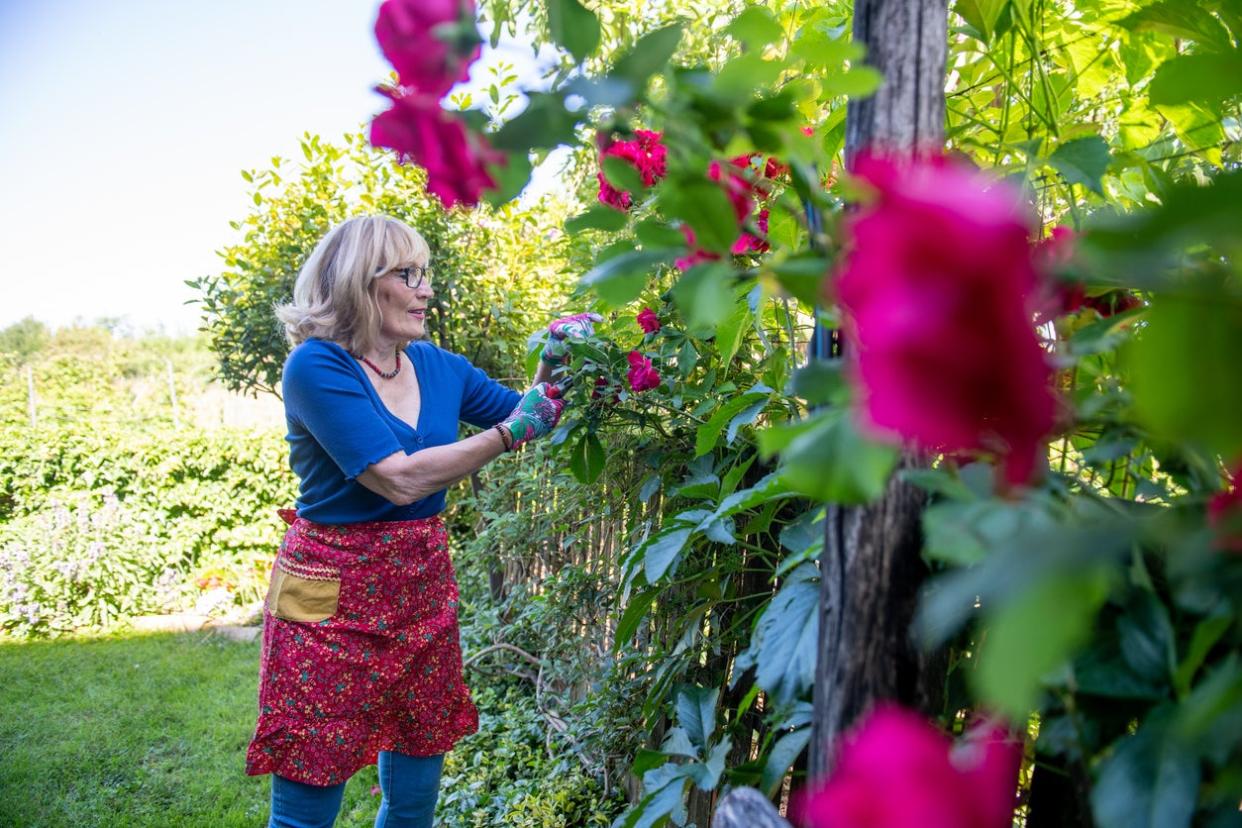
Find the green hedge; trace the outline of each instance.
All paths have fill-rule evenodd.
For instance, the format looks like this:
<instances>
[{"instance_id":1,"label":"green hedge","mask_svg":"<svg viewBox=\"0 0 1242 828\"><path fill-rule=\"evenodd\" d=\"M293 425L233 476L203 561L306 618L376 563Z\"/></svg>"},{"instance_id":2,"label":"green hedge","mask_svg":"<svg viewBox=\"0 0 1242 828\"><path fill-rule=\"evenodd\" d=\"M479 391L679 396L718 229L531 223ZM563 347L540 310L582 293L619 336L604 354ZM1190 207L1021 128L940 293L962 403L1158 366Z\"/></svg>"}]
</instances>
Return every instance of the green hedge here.
<instances>
[{"instance_id":1,"label":"green hedge","mask_svg":"<svg viewBox=\"0 0 1242 828\"><path fill-rule=\"evenodd\" d=\"M11 428L0 429L0 629L17 636L53 635L84 627L105 628L130 615L193 604L196 580L229 588L238 602L257 599L283 525L273 510L293 503L297 485L287 466L286 447L279 433L222 429L208 432L180 431L162 425L145 432L133 426L116 429L78 430Z\"/></svg>"}]
</instances>

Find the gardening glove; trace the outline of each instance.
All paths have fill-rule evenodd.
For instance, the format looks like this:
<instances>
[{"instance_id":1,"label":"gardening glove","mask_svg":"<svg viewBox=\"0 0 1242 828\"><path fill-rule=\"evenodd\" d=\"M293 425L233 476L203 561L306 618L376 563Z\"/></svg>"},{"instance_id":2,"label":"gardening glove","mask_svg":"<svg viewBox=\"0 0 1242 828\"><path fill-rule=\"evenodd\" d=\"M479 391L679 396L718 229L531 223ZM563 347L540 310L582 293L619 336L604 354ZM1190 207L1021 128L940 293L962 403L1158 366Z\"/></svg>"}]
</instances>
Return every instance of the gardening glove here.
<instances>
[{"instance_id":1,"label":"gardening glove","mask_svg":"<svg viewBox=\"0 0 1242 828\"><path fill-rule=\"evenodd\" d=\"M528 390L510 414L501 423L513 437L511 451L533 439L546 435L557 425L565 404L561 398L561 390L558 386L547 383L539 383Z\"/></svg>"},{"instance_id":2,"label":"gardening glove","mask_svg":"<svg viewBox=\"0 0 1242 828\"><path fill-rule=\"evenodd\" d=\"M593 335L593 324L604 319L601 315L592 312L576 314L556 319L547 326L548 338L541 356L542 360L553 366L563 365L568 357L568 347L567 340L574 339L580 340Z\"/></svg>"}]
</instances>

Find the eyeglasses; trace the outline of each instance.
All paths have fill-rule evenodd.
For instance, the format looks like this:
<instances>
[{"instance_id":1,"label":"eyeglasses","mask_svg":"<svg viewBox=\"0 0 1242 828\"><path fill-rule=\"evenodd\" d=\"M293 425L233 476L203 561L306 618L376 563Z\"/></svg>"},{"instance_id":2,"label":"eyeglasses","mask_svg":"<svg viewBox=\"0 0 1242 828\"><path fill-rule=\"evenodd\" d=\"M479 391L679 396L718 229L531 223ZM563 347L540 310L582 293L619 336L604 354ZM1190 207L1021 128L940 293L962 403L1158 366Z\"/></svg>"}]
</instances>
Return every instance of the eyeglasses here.
<instances>
[{"instance_id":1,"label":"eyeglasses","mask_svg":"<svg viewBox=\"0 0 1242 828\"><path fill-rule=\"evenodd\" d=\"M417 289L425 284L429 284L433 276L433 272L429 265L414 265L405 267L391 269L389 272L400 277L409 288L413 289Z\"/></svg>"}]
</instances>

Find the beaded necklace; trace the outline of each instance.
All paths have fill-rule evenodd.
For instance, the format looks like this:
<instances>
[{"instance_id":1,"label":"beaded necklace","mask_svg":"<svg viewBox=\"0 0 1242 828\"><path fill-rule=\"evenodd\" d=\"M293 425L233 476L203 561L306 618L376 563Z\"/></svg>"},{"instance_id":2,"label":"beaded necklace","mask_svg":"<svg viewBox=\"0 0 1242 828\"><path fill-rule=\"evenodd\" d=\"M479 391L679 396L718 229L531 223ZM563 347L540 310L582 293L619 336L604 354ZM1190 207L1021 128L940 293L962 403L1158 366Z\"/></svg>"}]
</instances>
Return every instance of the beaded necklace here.
<instances>
[{"instance_id":1,"label":"beaded necklace","mask_svg":"<svg viewBox=\"0 0 1242 828\"><path fill-rule=\"evenodd\" d=\"M383 371L376 365L364 356L358 356L359 359L380 377L387 380L394 378L400 373L402 362L400 356L400 348L395 348L394 355L396 366L392 371L388 372Z\"/></svg>"}]
</instances>

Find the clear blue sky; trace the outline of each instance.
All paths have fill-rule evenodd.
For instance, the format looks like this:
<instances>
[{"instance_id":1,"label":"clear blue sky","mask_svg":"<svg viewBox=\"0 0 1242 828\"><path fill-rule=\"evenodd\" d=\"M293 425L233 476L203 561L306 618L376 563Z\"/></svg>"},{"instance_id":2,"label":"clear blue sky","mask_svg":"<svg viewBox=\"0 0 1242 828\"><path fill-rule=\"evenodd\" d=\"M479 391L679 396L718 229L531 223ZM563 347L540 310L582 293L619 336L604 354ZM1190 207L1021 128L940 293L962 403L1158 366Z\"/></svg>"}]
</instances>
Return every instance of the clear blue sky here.
<instances>
[{"instance_id":1,"label":"clear blue sky","mask_svg":"<svg viewBox=\"0 0 1242 828\"><path fill-rule=\"evenodd\" d=\"M0 309L0 326L30 315L55 325L103 316L125 316L137 327L187 331L197 326L197 314L183 281L219 269L214 251L235 237L227 221L245 216L248 202L240 169L264 166L273 154L299 159L298 138L307 129L331 140L360 126L383 106L371 87L389 72L371 33L378 0L216 0L211 3L172 3L147 0L0 0ZM473 75L482 78L489 59L529 64L530 48L502 43L500 55L484 55Z\"/></svg>"}]
</instances>

